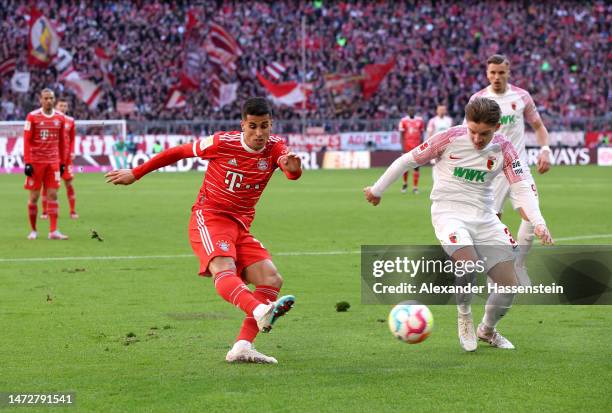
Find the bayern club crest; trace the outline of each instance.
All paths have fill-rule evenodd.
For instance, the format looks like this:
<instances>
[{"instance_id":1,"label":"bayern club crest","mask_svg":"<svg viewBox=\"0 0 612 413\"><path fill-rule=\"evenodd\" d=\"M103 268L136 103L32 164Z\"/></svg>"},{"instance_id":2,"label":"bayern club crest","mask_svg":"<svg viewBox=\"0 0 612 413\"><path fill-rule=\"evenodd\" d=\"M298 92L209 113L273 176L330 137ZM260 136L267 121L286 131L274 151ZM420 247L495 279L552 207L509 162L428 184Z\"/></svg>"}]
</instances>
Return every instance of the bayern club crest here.
<instances>
[{"instance_id":1,"label":"bayern club crest","mask_svg":"<svg viewBox=\"0 0 612 413\"><path fill-rule=\"evenodd\" d=\"M259 159L257 163L257 167L259 170L264 171L268 169L268 161L265 159Z\"/></svg>"},{"instance_id":2,"label":"bayern club crest","mask_svg":"<svg viewBox=\"0 0 612 413\"><path fill-rule=\"evenodd\" d=\"M216 242L216 244L222 251L227 252L229 251L230 247L230 246L229 242L222 240L220 240Z\"/></svg>"}]
</instances>

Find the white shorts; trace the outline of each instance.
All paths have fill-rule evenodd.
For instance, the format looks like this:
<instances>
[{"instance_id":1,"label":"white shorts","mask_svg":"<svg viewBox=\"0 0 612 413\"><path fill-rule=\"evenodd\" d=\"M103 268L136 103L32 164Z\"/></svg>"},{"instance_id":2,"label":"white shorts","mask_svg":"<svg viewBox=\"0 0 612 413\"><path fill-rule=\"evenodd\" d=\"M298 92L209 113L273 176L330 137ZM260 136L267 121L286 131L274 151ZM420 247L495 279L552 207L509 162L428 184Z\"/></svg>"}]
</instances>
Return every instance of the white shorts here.
<instances>
[{"instance_id":1,"label":"white shorts","mask_svg":"<svg viewBox=\"0 0 612 413\"><path fill-rule=\"evenodd\" d=\"M484 260L487 271L500 262L514 260L519 247L509 230L494 213L477 209L467 204L452 202L434 202L431 207L432 221L436 236L446 253L451 256L458 250L466 246L473 246L480 258Z\"/></svg>"},{"instance_id":2,"label":"white shorts","mask_svg":"<svg viewBox=\"0 0 612 413\"><path fill-rule=\"evenodd\" d=\"M502 213L506 199L509 198L512 204L513 209L518 209L519 207L518 201L514 194L510 190L510 185L503 172L500 173L494 178L492 183L493 187L493 194L494 198L493 205L493 209L498 213ZM530 173L527 178L536 196L536 199L538 199L537 189L533 177Z\"/></svg>"}]
</instances>

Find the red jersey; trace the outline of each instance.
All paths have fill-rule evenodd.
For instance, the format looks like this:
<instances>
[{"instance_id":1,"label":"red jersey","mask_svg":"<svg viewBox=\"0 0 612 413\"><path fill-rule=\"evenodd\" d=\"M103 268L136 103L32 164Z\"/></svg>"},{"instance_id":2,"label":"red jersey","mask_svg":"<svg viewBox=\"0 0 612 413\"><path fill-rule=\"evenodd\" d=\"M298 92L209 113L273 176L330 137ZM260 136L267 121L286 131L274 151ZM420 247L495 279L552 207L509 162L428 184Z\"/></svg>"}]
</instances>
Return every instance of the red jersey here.
<instances>
[{"instance_id":1,"label":"red jersey","mask_svg":"<svg viewBox=\"0 0 612 413\"><path fill-rule=\"evenodd\" d=\"M25 163L50 163L57 164L66 162L67 154L67 147L65 144L65 116L60 112L53 110L52 115L45 115L41 108L31 112L27 115L24 130L24 159Z\"/></svg>"},{"instance_id":2,"label":"red jersey","mask_svg":"<svg viewBox=\"0 0 612 413\"><path fill-rule=\"evenodd\" d=\"M245 144L241 131L232 132L218 132L214 135L194 142L193 149L194 156L210 160L206 174L194 207L206 211L229 214L248 230L255 216L255 206L273 173L278 166L277 161L283 155L288 153L288 149L280 137L271 135L265 147L258 151L252 149Z\"/></svg>"},{"instance_id":3,"label":"red jersey","mask_svg":"<svg viewBox=\"0 0 612 413\"><path fill-rule=\"evenodd\" d=\"M413 147L417 146L421 143L421 139L425 128L425 123L422 118L417 116L413 118L406 116L400 120L398 128L402 135L402 140L404 147Z\"/></svg>"},{"instance_id":4,"label":"red jersey","mask_svg":"<svg viewBox=\"0 0 612 413\"><path fill-rule=\"evenodd\" d=\"M75 151L75 138L76 134L75 119L67 115L63 115L65 116L64 140L67 150L67 164L72 164L72 157Z\"/></svg>"},{"instance_id":5,"label":"red jersey","mask_svg":"<svg viewBox=\"0 0 612 413\"><path fill-rule=\"evenodd\" d=\"M228 215L243 225L248 230L254 218L255 206L278 164L279 158L288 153L288 149L280 137L271 135L266 145L258 152L245 145L241 131L218 132L213 135L196 141L191 144L185 144L164 151L131 171L137 179L154 170L188 157L199 157L209 160L208 168L197 199L191 210L199 209L210 212ZM301 173L284 172L289 179L298 179Z\"/></svg>"}]
</instances>

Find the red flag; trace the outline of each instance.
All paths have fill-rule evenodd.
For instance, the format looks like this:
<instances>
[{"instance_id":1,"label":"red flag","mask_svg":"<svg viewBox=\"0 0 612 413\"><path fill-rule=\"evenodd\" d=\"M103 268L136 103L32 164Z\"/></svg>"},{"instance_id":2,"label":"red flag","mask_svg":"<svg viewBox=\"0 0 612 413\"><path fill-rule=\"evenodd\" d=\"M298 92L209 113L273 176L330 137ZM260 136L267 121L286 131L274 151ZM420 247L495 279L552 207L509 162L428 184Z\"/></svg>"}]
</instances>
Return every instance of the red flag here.
<instances>
[{"instance_id":1,"label":"red flag","mask_svg":"<svg viewBox=\"0 0 612 413\"><path fill-rule=\"evenodd\" d=\"M363 99L368 99L375 94L380 84L388 73L389 73L395 64L395 58L391 58L388 63L366 65L363 70L363 75L364 79L362 83Z\"/></svg>"},{"instance_id":2,"label":"red flag","mask_svg":"<svg viewBox=\"0 0 612 413\"><path fill-rule=\"evenodd\" d=\"M92 110L96 108L99 101L103 95L102 87L89 80L83 79L66 80L68 79L64 80L67 87L71 89L82 101L86 103L88 107Z\"/></svg>"},{"instance_id":3,"label":"red flag","mask_svg":"<svg viewBox=\"0 0 612 413\"><path fill-rule=\"evenodd\" d=\"M105 49L101 47L96 47L94 53L100 67L100 69L103 73L105 81L112 86L116 85L115 84L115 76L111 72L111 64L113 56L108 54Z\"/></svg>"},{"instance_id":4,"label":"red flag","mask_svg":"<svg viewBox=\"0 0 612 413\"><path fill-rule=\"evenodd\" d=\"M47 67L56 55L59 47L60 39L54 24L47 18L36 8L32 8L30 13L29 28L28 51L28 64L36 66Z\"/></svg>"},{"instance_id":5,"label":"red flag","mask_svg":"<svg viewBox=\"0 0 612 413\"><path fill-rule=\"evenodd\" d=\"M16 67L16 58L14 57L10 57L0 62L0 78L3 78L11 74L15 71Z\"/></svg>"},{"instance_id":6,"label":"red flag","mask_svg":"<svg viewBox=\"0 0 612 413\"><path fill-rule=\"evenodd\" d=\"M175 87L170 89L168 96L164 105L164 108L167 109L181 108L186 106L186 101L184 96L179 89Z\"/></svg>"},{"instance_id":7,"label":"red flag","mask_svg":"<svg viewBox=\"0 0 612 413\"><path fill-rule=\"evenodd\" d=\"M305 84L300 84L295 81L276 83L271 82L259 73L257 73L257 78L265 88L272 96L272 100L278 105L283 105L292 106L298 109L306 104L308 109L310 107L307 105L308 97L312 92L311 85Z\"/></svg>"},{"instance_id":8,"label":"red flag","mask_svg":"<svg viewBox=\"0 0 612 413\"><path fill-rule=\"evenodd\" d=\"M187 14L187 19L185 36L183 46L183 59L181 72L179 75L179 88L185 91L191 89L199 89L201 78L202 59L198 36L198 27L199 23L194 12L191 9Z\"/></svg>"},{"instance_id":9,"label":"red flag","mask_svg":"<svg viewBox=\"0 0 612 413\"><path fill-rule=\"evenodd\" d=\"M228 73L235 71L237 67L235 62L242 54L241 50L233 36L222 27L215 23L210 23L210 32L204 45L210 61L218 67L219 69Z\"/></svg>"}]
</instances>

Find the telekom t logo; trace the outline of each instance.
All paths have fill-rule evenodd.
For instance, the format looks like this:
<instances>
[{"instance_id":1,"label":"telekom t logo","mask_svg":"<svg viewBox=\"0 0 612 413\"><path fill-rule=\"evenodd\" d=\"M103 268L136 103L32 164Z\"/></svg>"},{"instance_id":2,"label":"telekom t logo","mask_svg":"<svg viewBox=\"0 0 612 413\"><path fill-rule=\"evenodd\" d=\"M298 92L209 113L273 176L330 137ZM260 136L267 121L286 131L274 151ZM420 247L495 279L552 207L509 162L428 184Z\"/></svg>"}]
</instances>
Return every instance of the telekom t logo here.
<instances>
[{"instance_id":1,"label":"telekom t logo","mask_svg":"<svg viewBox=\"0 0 612 413\"><path fill-rule=\"evenodd\" d=\"M244 177L244 175L233 171L228 171L226 172L226 176L224 181L227 186L228 184L228 190L235 193L234 188L241 188L241 183Z\"/></svg>"}]
</instances>

